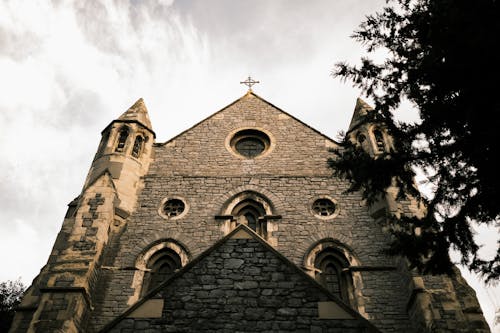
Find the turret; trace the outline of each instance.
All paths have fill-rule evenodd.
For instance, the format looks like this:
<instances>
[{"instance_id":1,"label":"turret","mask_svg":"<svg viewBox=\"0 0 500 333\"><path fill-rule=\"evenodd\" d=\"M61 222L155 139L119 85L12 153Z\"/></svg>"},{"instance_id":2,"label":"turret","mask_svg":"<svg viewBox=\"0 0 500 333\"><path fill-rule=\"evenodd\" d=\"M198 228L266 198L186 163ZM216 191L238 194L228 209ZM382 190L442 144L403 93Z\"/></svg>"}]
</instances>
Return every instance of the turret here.
<instances>
[{"instance_id":1,"label":"turret","mask_svg":"<svg viewBox=\"0 0 500 333\"><path fill-rule=\"evenodd\" d=\"M116 188L120 202L117 206L128 213L132 211L134 207L140 178L147 172L151 159L152 147L155 136L155 134L152 128L147 109L142 98L141 98L117 119L112 121L102 132L102 138L85 183L84 190L107 170L110 173Z\"/></svg>"},{"instance_id":2,"label":"turret","mask_svg":"<svg viewBox=\"0 0 500 333\"><path fill-rule=\"evenodd\" d=\"M60 232L47 263L26 293L14 319L10 332L56 332L76 333L84 330L96 296L95 286L100 279L103 253L108 242L125 224L127 218L135 206L141 177L145 175L151 162L152 147L155 135L151 128L151 124L143 100L139 100L117 119L111 122L102 132L102 139L94 159L81 194L71 202Z\"/></svg>"},{"instance_id":3,"label":"turret","mask_svg":"<svg viewBox=\"0 0 500 333\"><path fill-rule=\"evenodd\" d=\"M362 146L364 150L371 154L373 156L389 151L392 144L392 140L387 134L384 124L380 123L366 122L365 119L369 112L374 112L374 109L360 98L358 97L347 135L349 136L352 141Z\"/></svg>"}]
</instances>

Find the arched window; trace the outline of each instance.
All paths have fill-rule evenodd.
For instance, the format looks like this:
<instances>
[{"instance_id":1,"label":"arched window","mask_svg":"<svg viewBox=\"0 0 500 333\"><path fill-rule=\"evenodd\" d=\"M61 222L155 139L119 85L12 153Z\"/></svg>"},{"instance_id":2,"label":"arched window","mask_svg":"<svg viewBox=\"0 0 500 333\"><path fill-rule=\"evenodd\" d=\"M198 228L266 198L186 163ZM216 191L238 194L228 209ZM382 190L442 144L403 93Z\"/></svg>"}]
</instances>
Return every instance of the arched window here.
<instances>
[{"instance_id":1,"label":"arched window","mask_svg":"<svg viewBox=\"0 0 500 333\"><path fill-rule=\"evenodd\" d=\"M382 133L379 129L375 129L373 132L375 139L376 146L377 150L377 152L384 152L385 150L385 144L384 137Z\"/></svg>"},{"instance_id":2,"label":"arched window","mask_svg":"<svg viewBox=\"0 0 500 333\"><path fill-rule=\"evenodd\" d=\"M134 143L132 152L132 156L136 158L138 158L139 157L141 153L144 140L144 138L140 135L138 135L135 140Z\"/></svg>"},{"instance_id":3,"label":"arched window","mask_svg":"<svg viewBox=\"0 0 500 333\"><path fill-rule=\"evenodd\" d=\"M172 275L178 269L182 267L181 259L179 255L173 250L169 248L163 248L151 256L147 264L148 273L144 276L143 289L144 291L148 291L156 287Z\"/></svg>"},{"instance_id":4,"label":"arched window","mask_svg":"<svg viewBox=\"0 0 500 333\"><path fill-rule=\"evenodd\" d=\"M117 152L123 152L129 135L129 130L127 127L123 127L120 131L118 135L118 141L115 150Z\"/></svg>"},{"instance_id":5,"label":"arched window","mask_svg":"<svg viewBox=\"0 0 500 333\"><path fill-rule=\"evenodd\" d=\"M264 219L265 214L266 216L266 211L262 204L252 199L245 199L239 203L233 208L232 215L241 223L245 224L254 231L265 239L266 233L266 225Z\"/></svg>"},{"instance_id":6,"label":"arched window","mask_svg":"<svg viewBox=\"0 0 500 333\"><path fill-rule=\"evenodd\" d=\"M316 269L316 280L332 293L349 304L351 299L350 294L352 294L352 280L348 270L349 264L347 260L342 253L333 248L328 247L320 252L315 259L314 265Z\"/></svg>"},{"instance_id":7,"label":"arched window","mask_svg":"<svg viewBox=\"0 0 500 333\"><path fill-rule=\"evenodd\" d=\"M133 303L166 280L179 269L183 267L189 262L190 258L189 252L185 246L177 241L172 239L160 239L152 243L139 254L135 262L135 270L133 278L134 282L132 286L134 293L129 298L128 302Z\"/></svg>"},{"instance_id":8,"label":"arched window","mask_svg":"<svg viewBox=\"0 0 500 333\"><path fill-rule=\"evenodd\" d=\"M358 133L357 137L357 141L361 144L363 144L366 139L366 136L364 134L360 133Z\"/></svg>"}]
</instances>

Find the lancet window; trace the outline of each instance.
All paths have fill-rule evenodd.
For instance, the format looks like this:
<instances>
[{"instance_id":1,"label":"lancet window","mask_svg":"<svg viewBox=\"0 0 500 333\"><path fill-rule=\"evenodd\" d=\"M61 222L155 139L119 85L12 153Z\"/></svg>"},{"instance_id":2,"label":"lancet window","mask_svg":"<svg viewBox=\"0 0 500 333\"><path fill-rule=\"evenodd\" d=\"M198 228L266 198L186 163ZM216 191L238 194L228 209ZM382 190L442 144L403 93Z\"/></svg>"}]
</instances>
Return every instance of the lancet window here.
<instances>
[{"instance_id":1,"label":"lancet window","mask_svg":"<svg viewBox=\"0 0 500 333\"><path fill-rule=\"evenodd\" d=\"M266 226L265 222L264 217L266 213L265 209L262 204L252 199L247 199L242 201L233 208L232 214L237 220L240 223L246 224L250 228L263 237L267 236L266 235Z\"/></svg>"},{"instance_id":2,"label":"lancet window","mask_svg":"<svg viewBox=\"0 0 500 333\"><path fill-rule=\"evenodd\" d=\"M144 138L140 135L138 135L135 139L132 151L132 156L136 158L138 158L140 155L142 151L144 140Z\"/></svg>"},{"instance_id":3,"label":"lancet window","mask_svg":"<svg viewBox=\"0 0 500 333\"><path fill-rule=\"evenodd\" d=\"M118 139L117 144L115 150L117 152L123 152L125 148L126 143L129 135L129 130L127 127L123 127L120 131L118 135Z\"/></svg>"},{"instance_id":4,"label":"lancet window","mask_svg":"<svg viewBox=\"0 0 500 333\"><path fill-rule=\"evenodd\" d=\"M317 255L314 263L316 270L316 280L332 293L349 304L351 289L352 291L352 280L348 270L349 264L345 257L339 252L333 248L326 248Z\"/></svg>"},{"instance_id":5,"label":"lancet window","mask_svg":"<svg viewBox=\"0 0 500 333\"><path fill-rule=\"evenodd\" d=\"M385 150L385 144L384 137L382 133L379 129L375 129L373 132L375 138L375 142L377 150L377 152L384 152Z\"/></svg>"},{"instance_id":6,"label":"lancet window","mask_svg":"<svg viewBox=\"0 0 500 333\"><path fill-rule=\"evenodd\" d=\"M143 290L148 291L156 287L171 276L178 269L182 267L181 258L176 252L169 248L163 248L151 256L147 264L148 273L144 276L144 285Z\"/></svg>"}]
</instances>

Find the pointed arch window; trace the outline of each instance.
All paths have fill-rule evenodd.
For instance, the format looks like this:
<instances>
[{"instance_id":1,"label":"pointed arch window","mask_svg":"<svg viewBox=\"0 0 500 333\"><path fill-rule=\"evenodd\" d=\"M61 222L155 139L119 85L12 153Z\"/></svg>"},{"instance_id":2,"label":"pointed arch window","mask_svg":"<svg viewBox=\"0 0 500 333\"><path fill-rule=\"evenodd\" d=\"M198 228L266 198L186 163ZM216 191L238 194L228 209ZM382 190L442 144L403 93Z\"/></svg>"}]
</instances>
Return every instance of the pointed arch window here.
<instances>
[{"instance_id":1,"label":"pointed arch window","mask_svg":"<svg viewBox=\"0 0 500 333\"><path fill-rule=\"evenodd\" d=\"M123 127L120 131L118 135L118 139L117 144L115 150L115 152L123 152L125 148L126 143L129 135L129 130L127 127Z\"/></svg>"},{"instance_id":2,"label":"pointed arch window","mask_svg":"<svg viewBox=\"0 0 500 333\"><path fill-rule=\"evenodd\" d=\"M245 224L254 231L265 239L267 232L265 219L266 211L262 204L252 199L246 199L241 202L234 207L232 214L239 222Z\"/></svg>"},{"instance_id":3,"label":"pointed arch window","mask_svg":"<svg viewBox=\"0 0 500 333\"><path fill-rule=\"evenodd\" d=\"M149 271L145 276L143 284L143 290L147 291L151 290L159 285L164 281L174 274L176 270L180 269L182 265L180 256L173 250L169 248L163 248L151 256L148 262L147 267Z\"/></svg>"},{"instance_id":4,"label":"pointed arch window","mask_svg":"<svg viewBox=\"0 0 500 333\"><path fill-rule=\"evenodd\" d=\"M132 151L132 156L138 159L142 151L144 140L143 136L139 135L135 139Z\"/></svg>"},{"instance_id":5,"label":"pointed arch window","mask_svg":"<svg viewBox=\"0 0 500 333\"><path fill-rule=\"evenodd\" d=\"M373 132L375 138L375 142L377 150L377 152L384 152L385 150L385 143L383 134L379 129L375 129Z\"/></svg>"},{"instance_id":6,"label":"pointed arch window","mask_svg":"<svg viewBox=\"0 0 500 333\"><path fill-rule=\"evenodd\" d=\"M316 277L317 281L333 294L349 304L352 297L352 279L348 270L349 264L346 258L340 252L333 248L326 248L317 255L314 264L316 270Z\"/></svg>"}]
</instances>

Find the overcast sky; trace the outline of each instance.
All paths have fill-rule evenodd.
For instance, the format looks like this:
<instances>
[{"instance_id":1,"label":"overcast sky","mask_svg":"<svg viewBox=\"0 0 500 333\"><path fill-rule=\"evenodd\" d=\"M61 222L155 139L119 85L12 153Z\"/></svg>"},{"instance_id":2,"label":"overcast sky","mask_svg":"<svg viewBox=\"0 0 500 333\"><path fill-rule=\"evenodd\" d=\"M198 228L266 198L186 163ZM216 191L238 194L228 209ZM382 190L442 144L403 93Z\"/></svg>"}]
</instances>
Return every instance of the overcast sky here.
<instances>
[{"instance_id":1,"label":"overcast sky","mask_svg":"<svg viewBox=\"0 0 500 333\"><path fill-rule=\"evenodd\" d=\"M62 222L67 204L79 194L100 139L100 132L139 98L144 97L158 142L163 142L242 96L247 88L238 83L249 75L262 82L253 88L257 94L331 137L336 137L338 131L347 129L359 91L329 75L334 63L341 61L358 62L364 50L349 37L366 14L373 13L384 5L384 0L273 0L237 1L233 0L193 1L154 0L64 1L2 0L0 4L0 168L0 253L1 262L0 281L20 277L28 285L45 263ZM468 273L464 275L476 290L488 321L492 325L495 307L500 307L500 288L485 287ZM399 116L405 120L416 119L415 112L405 111ZM491 236L479 235L480 241L488 245L495 242ZM495 251L495 245L484 248L485 256Z\"/></svg>"}]
</instances>

